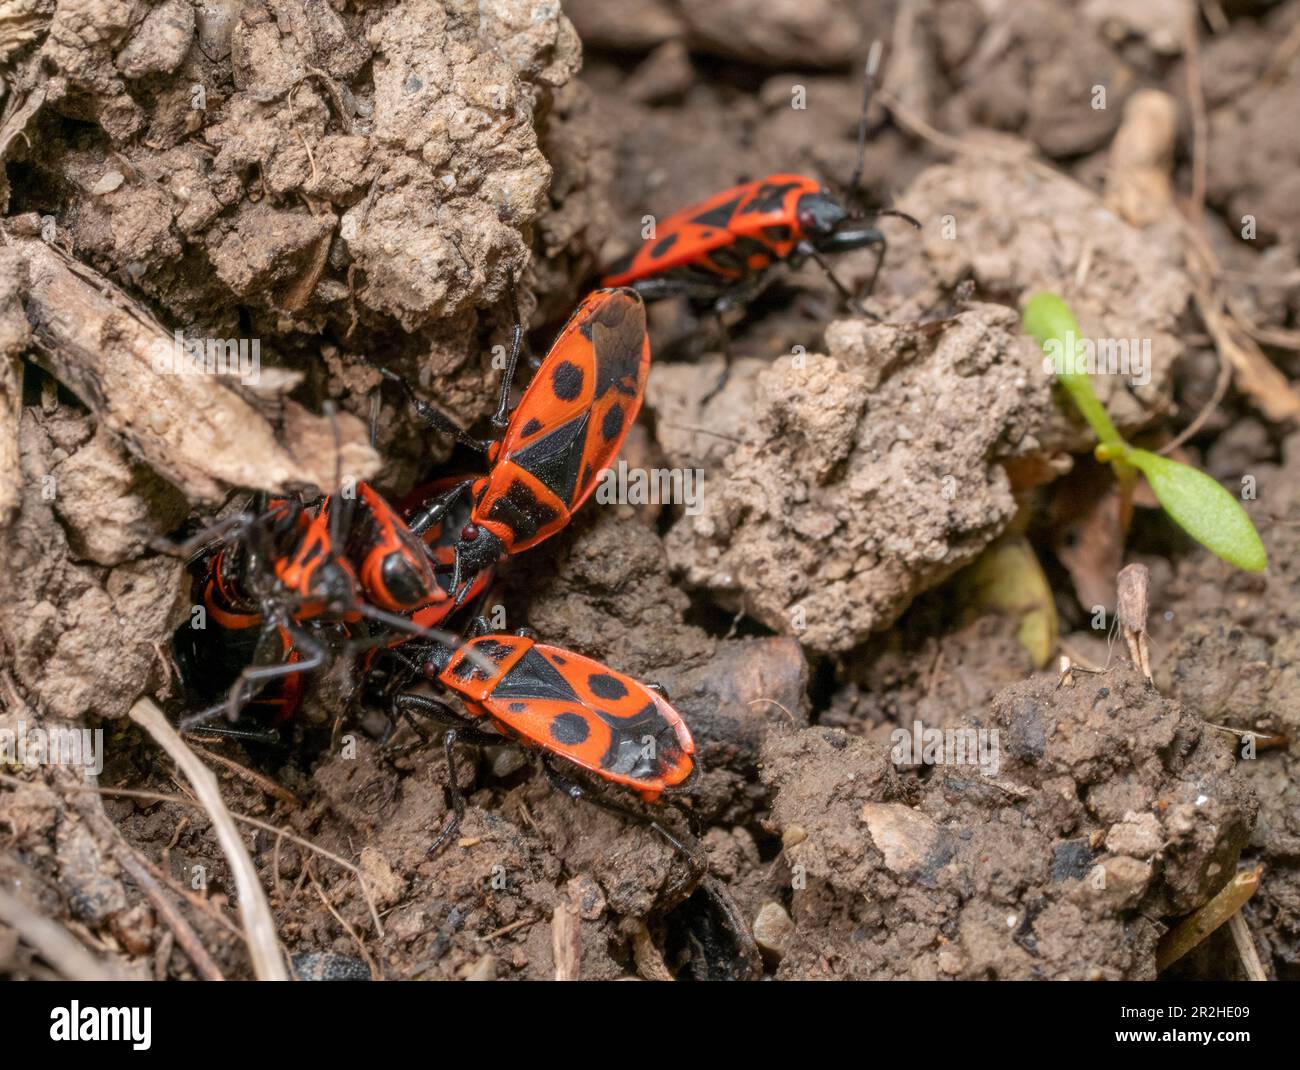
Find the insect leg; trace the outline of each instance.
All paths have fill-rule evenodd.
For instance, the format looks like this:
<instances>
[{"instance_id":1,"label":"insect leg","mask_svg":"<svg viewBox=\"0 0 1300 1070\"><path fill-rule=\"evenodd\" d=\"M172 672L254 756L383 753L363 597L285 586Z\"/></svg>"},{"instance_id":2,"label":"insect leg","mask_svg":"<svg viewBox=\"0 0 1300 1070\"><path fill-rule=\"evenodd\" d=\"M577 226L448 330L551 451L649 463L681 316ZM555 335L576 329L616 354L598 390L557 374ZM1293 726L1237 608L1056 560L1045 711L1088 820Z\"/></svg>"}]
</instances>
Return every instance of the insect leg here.
<instances>
[{"instance_id":1,"label":"insect leg","mask_svg":"<svg viewBox=\"0 0 1300 1070\"><path fill-rule=\"evenodd\" d=\"M863 96L859 120L857 138L857 155L855 168L848 186L848 195L851 200L859 195L859 187L865 163L865 153L868 129L868 117L871 99L883 50L882 41L874 40L870 48L864 74Z\"/></svg>"},{"instance_id":2,"label":"insect leg","mask_svg":"<svg viewBox=\"0 0 1300 1070\"><path fill-rule=\"evenodd\" d=\"M228 699L181 719L177 725L179 733L186 734L205 725L210 721L220 716L228 705ZM261 651L268 635L276 631L275 625L268 621L264 620L254 650ZM228 693L228 697L240 685L242 678L242 673Z\"/></svg>"},{"instance_id":3,"label":"insect leg","mask_svg":"<svg viewBox=\"0 0 1300 1070\"><path fill-rule=\"evenodd\" d=\"M810 246L807 250L807 255L816 262L829 279L848 308L859 313L876 322L882 322L880 318L862 307L849 289L836 275L821 253ZM868 294L873 289L882 265L886 243L882 237L879 243L873 243L878 251L872 275L868 285Z\"/></svg>"},{"instance_id":4,"label":"insect leg","mask_svg":"<svg viewBox=\"0 0 1300 1070\"><path fill-rule=\"evenodd\" d=\"M386 378L399 384L422 422L436 430L448 435L477 452L484 452L491 446L491 440L479 440L470 435L440 411L417 396L410 384L405 378L390 370L381 366L376 366L378 371Z\"/></svg>"},{"instance_id":5,"label":"insect leg","mask_svg":"<svg viewBox=\"0 0 1300 1070\"><path fill-rule=\"evenodd\" d=\"M285 629L289 633L293 648L306 655L300 660L260 666L254 665L244 668L232 689L225 704L227 717L231 723L236 721L242 708L270 681L303 672L311 672L325 663L326 652L323 646L300 629L290 626Z\"/></svg>"},{"instance_id":6,"label":"insect leg","mask_svg":"<svg viewBox=\"0 0 1300 1070\"><path fill-rule=\"evenodd\" d=\"M709 403L725 386L729 380L732 362L730 340L730 330L724 318L722 309L715 304L714 310L719 336L721 340L721 350L723 358L723 367L719 375L713 384L702 396L700 402L701 409Z\"/></svg>"},{"instance_id":7,"label":"insect leg","mask_svg":"<svg viewBox=\"0 0 1300 1070\"><path fill-rule=\"evenodd\" d=\"M467 717L446 703L433 697L402 691L393 696L390 708L393 713L411 723L411 717L417 717L457 731L459 741L478 745L496 745L507 741L505 737L493 732L484 731L467 724Z\"/></svg>"},{"instance_id":8,"label":"insect leg","mask_svg":"<svg viewBox=\"0 0 1300 1070\"><path fill-rule=\"evenodd\" d=\"M393 696L392 711L410 724L423 739L428 739L415 722L416 715L449 726L443 737L444 753L448 768L448 792L452 810L427 851L428 856L435 855L462 825L466 809L464 795L459 784L455 756L455 746L459 741L481 744L501 742L501 738L464 725L464 718L451 707L436 699L408 693Z\"/></svg>"},{"instance_id":9,"label":"insect leg","mask_svg":"<svg viewBox=\"0 0 1300 1070\"><path fill-rule=\"evenodd\" d=\"M197 726L186 731L186 735L193 735L230 738L266 745L274 745L279 743L281 738L279 731L273 728L254 729L236 726L207 724Z\"/></svg>"},{"instance_id":10,"label":"insect leg","mask_svg":"<svg viewBox=\"0 0 1300 1070\"><path fill-rule=\"evenodd\" d=\"M761 956L744 915L725 885L710 873L698 843L691 836L689 846L686 838L672 832L656 820L604 798L586 789L554 768L547 756L542 756L543 767L551 784L575 800L583 799L615 814L622 816L651 829L658 834L686 859L690 870L686 879L671 890L670 898L674 898L696 880L699 885L718 907L737 942L738 949L745 960L750 976L757 976L761 971Z\"/></svg>"},{"instance_id":11,"label":"insect leg","mask_svg":"<svg viewBox=\"0 0 1300 1070\"><path fill-rule=\"evenodd\" d=\"M513 272L508 270L507 274L508 284L507 292L510 311L513 320L511 348L503 374L498 408L492 419L493 426L502 429L509 425L509 403L512 384L519 356L523 347L525 329L518 309Z\"/></svg>"},{"instance_id":12,"label":"insect leg","mask_svg":"<svg viewBox=\"0 0 1300 1070\"><path fill-rule=\"evenodd\" d=\"M578 783L555 768L548 756L542 755L542 765L548 779L555 788L575 800L584 800L605 810L648 828L660 836L684 858L688 865L688 877L671 890L674 897L689 885L698 881L707 871L707 864L697 843L688 844L685 839L672 831L655 819L623 805L612 801Z\"/></svg>"},{"instance_id":13,"label":"insect leg","mask_svg":"<svg viewBox=\"0 0 1300 1070\"><path fill-rule=\"evenodd\" d=\"M463 822L466 809L464 796L459 785L455 762L455 744L457 740L457 729L451 727L444 735L444 753L448 768L448 790L452 808L446 821L426 852L428 856L435 855L459 828Z\"/></svg>"},{"instance_id":14,"label":"insect leg","mask_svg":"<svg viewBox=\"0 0 1300 1070\"><path fill-rule=\"evenodd\" d=\"M160 554L183 559L190 559L199 551L219 542L223 542L233 533L243 534L253 522L253 518L246 512L240 512L227 517L205 528L179 543L174 543L163 537L150 533L142 533L149 548Z\"/></svg>"}]
</instances>

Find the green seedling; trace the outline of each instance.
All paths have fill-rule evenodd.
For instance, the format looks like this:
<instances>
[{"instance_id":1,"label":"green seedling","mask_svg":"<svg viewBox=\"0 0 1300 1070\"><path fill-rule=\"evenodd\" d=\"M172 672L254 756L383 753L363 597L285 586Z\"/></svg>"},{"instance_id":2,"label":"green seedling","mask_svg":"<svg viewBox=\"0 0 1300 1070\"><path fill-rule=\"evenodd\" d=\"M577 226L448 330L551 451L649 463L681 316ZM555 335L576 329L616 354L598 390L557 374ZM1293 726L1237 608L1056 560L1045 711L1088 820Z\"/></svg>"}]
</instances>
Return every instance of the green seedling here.
<instances>
[{"instance_id":1,"label":"green seedling","mask_svg":"<svg viewBox=\"0 0 1300 1070\"><path fill-rule=\"evenodd\" d=\"M1263 571L1267 565L1266 549L1243 506L1214 479L1193 467L1130 445L1118 432L1095 393L1089 374L1060 369L1069 366L1057 361L1057 377L1098 438L1095 454L1099 461L1112 465L1127 507L1138 471L1146 478L1163 509L1186 533L1218 556L1247 572ZM1070 309L1060 297L1051 293L1034 294L1024 307L1023 324L1025 332L1036 339L1050 358L1060 355L1070 343L1082 337Z\"/></svg>"}]
</instances>

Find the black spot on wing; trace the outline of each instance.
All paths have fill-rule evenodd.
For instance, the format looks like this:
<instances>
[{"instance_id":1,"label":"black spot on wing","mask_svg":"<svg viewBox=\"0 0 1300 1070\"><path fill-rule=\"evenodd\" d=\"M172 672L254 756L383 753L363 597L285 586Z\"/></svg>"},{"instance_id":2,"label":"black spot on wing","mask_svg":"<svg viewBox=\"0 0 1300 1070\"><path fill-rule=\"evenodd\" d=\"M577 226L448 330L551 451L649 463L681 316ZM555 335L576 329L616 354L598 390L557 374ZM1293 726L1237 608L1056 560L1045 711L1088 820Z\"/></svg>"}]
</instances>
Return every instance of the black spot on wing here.
<instances>
[{"instance_id":1,"label":"black spot on wing","mask_svg":"<svg viewBox=\"0 0 1300 1070\"><path fill-rule=\"evenodd\" d=\"M740 195L690 219L692 223L703 226L722 228L726 227L734 214L742 199Z\"/></svg>"},{"instance_id":2,"label":"black spot on wing","mask_svg":"<svg viewBox=\"0 0 1300 1070\"><path fill-rule=\"evenodd\" d=\"M652 249L652 256L657 259L665 255L676 243L679 237L678 232L673 232L656 242Z\"/></svg>"},{"instance_id":3,"label":"black spot on wing","mask_svg":"<svg viewBox=\"0 0 1300 1070\"><path fill-rule=\"evenodd\" d=\"M498 683L493 691L493 698L548 699L580 703L580 698L562 674L535 648L530 648L515 664Z\"/></svg>"},{"instance_id":4,"label":"black spot on wing","mask_svg":"<svg viewBox=\"0 0 1300 1070\"><path fill-rule=\"evenodd\" d=\"M585 411L581 415L511 454L509 459L515 464L532 474L562 501L572 503L586 442L586 431L590 413Z\"/></svg>"},{"instance_id":5,"label":"black spot on wing","mask_svg":"<svg viewBox=\"0 0 1300 1070\"><path fill-rule=\"evenodd\" d=\"M602 438L607 442L611 442L619 436L623 429L625 420L625 415L622 406L616 403L606 412L602 420L601 427Z\"/></svg>"},{"instance_id":6,"label":"black spot on wing","mask_svg":"<svg viewBox=\"0 0 1300 1070\"><path fill-rule=\"evenodd\" d=\"M580 367L569 361L562 361L552 372L552 385L555 395L563 401L574 401L581 393L584 381L584 373Z\"/></svg>"},{"instance_id":7,"label":"black spot on wing","mask_svg":"<svg viewBox=\"0 0 1300 1070\"><path fill-rule=\"evenodd\" d=\"M593 693L600 698L610 700L617 700L625 697L628 693L626 686L613 675L601 673L592 673L588 679L588 685Z\"/></svg>"},{"instance_id":8,"label":"black spot on wing","mask_svg":"<svg viewBox=\"0 0 1300 1070\"><path fill-rule=\"evenodd\" d=\"M540 420L533 418L528 421L521 429L521 437L529 437L541 430L543 426Z\"/></svg>"},{"instance_id":9,"label":"black spot on wing","mask_svg":"<svg viewBox=\"0 0 1300 1070\"><path fill-rule=\"evenodd\" d=\"M506 493L494 501L487 518L505 525L514 533L516 543L532 538L545 525L557 519L559 514L551 507L539 501L529 486L517 478L509 487Z\"/></svg>"},{"instance_id":10,"label":"black spot on wing","mask_svg":"<svg viewBox=\"0 0 1300 1070\"><path fill-rule=\"evenodd\" d=\"M566 745L573 745L580 744L586 740L590 733L590 727L585 719L579 713L565 712L554 717L549 727L551 736L556 742Z\"/></svg>"}]
</instances>

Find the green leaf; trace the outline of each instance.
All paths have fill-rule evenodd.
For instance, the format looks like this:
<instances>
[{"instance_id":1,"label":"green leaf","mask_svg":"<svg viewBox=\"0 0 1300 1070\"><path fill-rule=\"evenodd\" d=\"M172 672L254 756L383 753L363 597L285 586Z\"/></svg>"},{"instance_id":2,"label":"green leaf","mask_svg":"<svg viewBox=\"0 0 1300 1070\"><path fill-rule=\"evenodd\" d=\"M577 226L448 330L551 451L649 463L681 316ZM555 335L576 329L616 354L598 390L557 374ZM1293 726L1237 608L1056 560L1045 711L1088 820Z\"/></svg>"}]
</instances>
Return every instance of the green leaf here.
<instances>
[{"instance_id":1,"label":"green leaf","mask_svg":"<svg viewBox=\"0 0 1300 1070\"><path fill-rule=\"evenodd\" d=\"M1267 565L1266 551L1253 523L1237 499L1211 477L1192 467L1135 447L1128 452L1127 461L1144 473L1162 507L1184 531L1218 556L1244 570L1254 572L1263 571Z\"/></svg>"},{"instance_id":2,"label":"green leaf","mask_svg":"<svg viewBox=\"0 0 1300 1070\"><path fill-rule=\"evenodd\" d=\"M1056 293L1044 292L1035 295L1026 302L1022 316L1022 328L1040 343L1049 358L1073 350L1081 339L1081 332L1067 304ZM1096 395L1090 376L1084 373L1058 371L1056 377L1067 391L1101 443L1109 447L1120 461L1127 447Z\"/></svg>"},{"instance_id":3,"label":"green leaf","mask_svg":"<svg viewBox=\"0 0 1300 1070\"><path fill-rule=\"evenodd\" d=\"M1062 339L1067 334L1073 334L1076 338L1080 335L1077 323L1067 304L1055 293L1044 292L1033 295L1025 304L1022 319L1024 330L1044 345L1050 339Z\"/></svg>"}]
</instances>

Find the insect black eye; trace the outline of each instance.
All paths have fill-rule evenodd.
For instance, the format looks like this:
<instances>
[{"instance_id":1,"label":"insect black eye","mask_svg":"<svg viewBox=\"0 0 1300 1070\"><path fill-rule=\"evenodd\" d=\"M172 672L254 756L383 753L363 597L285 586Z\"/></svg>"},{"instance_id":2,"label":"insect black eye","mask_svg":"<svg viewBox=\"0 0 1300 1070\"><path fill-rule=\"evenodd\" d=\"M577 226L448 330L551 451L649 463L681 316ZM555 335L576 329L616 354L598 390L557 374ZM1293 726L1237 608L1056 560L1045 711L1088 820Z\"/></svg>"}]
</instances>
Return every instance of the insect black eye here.
<instances>
[{"instance_id":1,"label":"insect black eye","mask_svg":"<svg viewBox=\"0 0 1300 1070\"><path fill-rule=\"evenodd\" d=\"M469 523L462 529L461 536L462 541L469 542L475 541L479 535L479 527L475 524Z\"/></svg>"},{"instance_id":2,"label":"insect black eye","mask_svg":"<svg viewBox=\"0 0 1300 1070\"><path fill-rule=\"evenodd\" d=\"M393 601L405 607L418 605L426 595L419 574L404 558L396 554L390 554L384 559L382 567L382 575L389 594Z\"/></svg>"}]
</instances>

